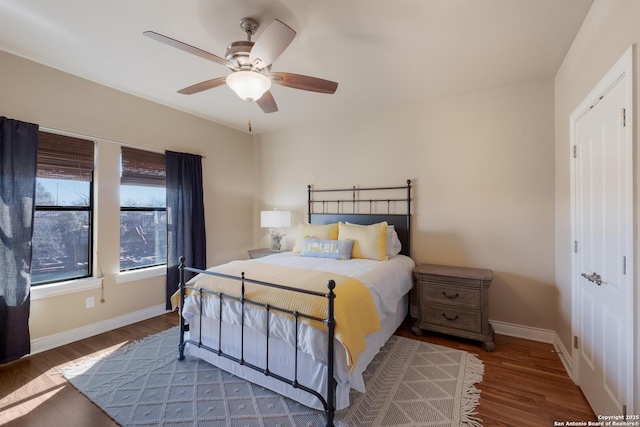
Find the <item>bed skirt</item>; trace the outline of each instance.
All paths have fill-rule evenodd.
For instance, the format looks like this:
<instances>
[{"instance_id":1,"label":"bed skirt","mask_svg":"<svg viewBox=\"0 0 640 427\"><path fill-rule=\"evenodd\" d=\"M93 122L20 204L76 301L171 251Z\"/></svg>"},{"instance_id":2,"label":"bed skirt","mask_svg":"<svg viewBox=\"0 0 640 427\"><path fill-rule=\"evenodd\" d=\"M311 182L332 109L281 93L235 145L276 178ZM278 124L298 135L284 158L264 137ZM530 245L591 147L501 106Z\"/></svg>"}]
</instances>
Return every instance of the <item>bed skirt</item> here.
<instances>
[{"instance_id":1,"label":"bed skirt","mask_svg":"<svg viewBox=\"0 0 640 427\"><path fill-rule=\"evenodd\" d=\"M336 403L336 410L344 409L349 406L349 393L352 388L361 392L365 392L362 374L379 350L402 323L407 314L408 302L408 295L405 295L398 304L394 313L381 320L381 330L366 336L366 349L360 356L351 376L346 361L346 353L342 344L335 340L335 369L334 376L337 382ZM283 395L312 408L325 410L316 396L269 377L261 373L191 344L187 344L187 352L239 377ZM309 354L298 352L298 382L313 389L326 397L327 383L327 370L325 364L318 362ZM295 354L292 347L280 339L269 338L269 370L292 380L295 363ZM260 367L265 367L265 336L245 327L244 332L244 357L246 361ZM240 326L223 323L222 332L222 350L235 357L240 357ZM201 342L217 349L218 335L218 319L203 317ZM189 331L184 337L199 342L201 328L200 320L197 316L190 322Z\"/></svg>"}]
</instances>

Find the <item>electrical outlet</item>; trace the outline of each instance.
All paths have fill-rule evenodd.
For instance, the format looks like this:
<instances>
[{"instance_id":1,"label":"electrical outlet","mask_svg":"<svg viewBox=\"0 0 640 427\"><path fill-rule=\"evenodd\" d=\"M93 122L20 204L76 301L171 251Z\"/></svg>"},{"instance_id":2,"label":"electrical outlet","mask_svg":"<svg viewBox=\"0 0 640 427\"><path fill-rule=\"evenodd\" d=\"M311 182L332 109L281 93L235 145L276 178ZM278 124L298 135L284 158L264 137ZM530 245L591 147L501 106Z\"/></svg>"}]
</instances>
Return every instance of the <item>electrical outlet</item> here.
<instances>
[{"instance_id":1,"label":"electrical outlet","mask_svg":"<svg viewBox=\"0 0 640 427\"><path fill-rule=\"evenodd\" d=\"M86 308L93 308L95 302L94 297L87 297L86 302Z\"/></svg>"}]
</instances>

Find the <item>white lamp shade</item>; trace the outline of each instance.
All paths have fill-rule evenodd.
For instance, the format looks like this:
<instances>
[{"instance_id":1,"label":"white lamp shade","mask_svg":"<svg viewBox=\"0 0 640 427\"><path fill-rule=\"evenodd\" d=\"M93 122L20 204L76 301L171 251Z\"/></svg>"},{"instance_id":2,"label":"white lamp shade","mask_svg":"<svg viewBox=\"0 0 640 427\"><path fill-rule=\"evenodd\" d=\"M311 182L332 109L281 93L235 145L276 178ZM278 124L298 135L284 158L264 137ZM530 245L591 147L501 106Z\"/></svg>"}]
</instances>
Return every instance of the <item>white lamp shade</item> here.
<instances>
[{"instance_id":1,"label":"white lamp shade","mask_svg":"<svg viewBox=\"0 0 640 427\"><path fill-rule=\"evenodd\" d=\"M238 96L244 100L249 100L256 101L271 87L271 80L264 75L253 71L236 71L226 77L226 83Z\"/></svg>"},{"instance_id":2,"label":"white lamp shade","mask_svg":"<svg viewBox=\"0 0 640 427\"><path fill-rule=\"evenodd\" d=\"M261 211L261 227L266 228L276 228L289 227L291 224L291 218L290 211L282 211L275 210L271 211Z\"/></svg>"}]
</instances>

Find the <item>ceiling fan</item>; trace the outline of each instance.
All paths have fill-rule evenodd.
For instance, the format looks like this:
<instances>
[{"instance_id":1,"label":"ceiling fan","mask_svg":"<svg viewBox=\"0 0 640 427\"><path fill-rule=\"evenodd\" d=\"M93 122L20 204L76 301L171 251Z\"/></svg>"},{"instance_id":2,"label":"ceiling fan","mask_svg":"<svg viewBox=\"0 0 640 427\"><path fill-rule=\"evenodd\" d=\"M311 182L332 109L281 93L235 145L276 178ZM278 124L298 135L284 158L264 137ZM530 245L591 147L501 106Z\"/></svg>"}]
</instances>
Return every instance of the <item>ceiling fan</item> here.
<instances>
[{"instance_id":1,"label":"ceiling fan","mask_svg":"<svg viewBox=\"0 0 640 427\"><path fill-rule=\"evenodd\" d=\"M339 83L314 77L290 73L271 71L271 65L284 51L296 36L296 32L284 23L276 19L271 22L255 42L251 41L251 37L256 33L260 23L253 18L245 17L240 20L240 26L247 36L247 41L233 41L227 48L224 58L218 56L193 46L152 31L144 31L144 35L160 42L227 67L233 72L227 76L215 78L181 89L178 93L189 95L197 93L226 84L242 99L256 102L263 112L270 113L278 111L278 107L269 89L272 83L291 88L327 94L334 94Z\"/></svg>"}]
</instances>

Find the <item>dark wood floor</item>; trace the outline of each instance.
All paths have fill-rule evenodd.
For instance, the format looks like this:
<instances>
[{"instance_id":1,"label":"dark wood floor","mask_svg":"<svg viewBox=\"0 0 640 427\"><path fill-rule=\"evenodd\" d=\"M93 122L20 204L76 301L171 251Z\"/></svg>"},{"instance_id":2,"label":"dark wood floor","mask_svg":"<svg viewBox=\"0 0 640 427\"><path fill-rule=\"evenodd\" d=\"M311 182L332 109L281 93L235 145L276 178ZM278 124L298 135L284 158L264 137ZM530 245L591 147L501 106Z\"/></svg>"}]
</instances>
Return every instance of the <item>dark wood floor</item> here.
<instances>
[{"instance_id":1,"label":"dark wood floor","mask_svg":"<svg viewBox=\"0 0 640 427\"><path fill-rule=\"evenodd\" d=\"M595 417L579 389L568 377L563 366L551 345L498 335L496 335L496 350L491 353L484 352L478 344L465 340L425 333L420 339L426 341L468 351L477 355L485 364L484 380L477 386L481 391L481 399L477 411L485 426L530 426L540 427L553 426L555 421L595 421ZM177 314L171 313L25 358L0 367L0 426L84 427L115 426L118 425L67 382L60 373L61 367L164 330L178 323ZM403 325L396 334L413 338L408 325Z\"/></svg>"}]
</instances>

